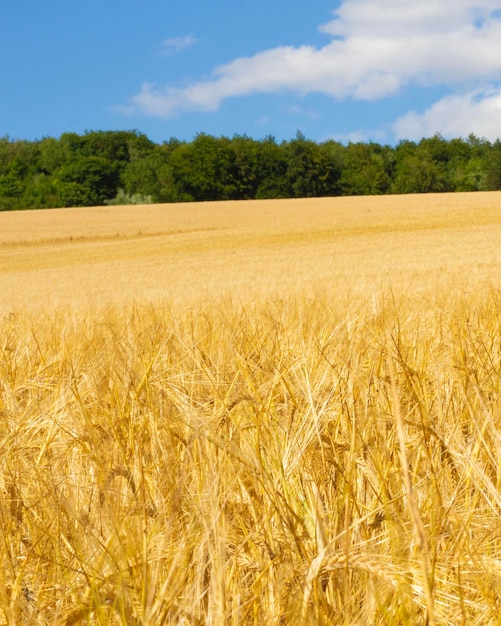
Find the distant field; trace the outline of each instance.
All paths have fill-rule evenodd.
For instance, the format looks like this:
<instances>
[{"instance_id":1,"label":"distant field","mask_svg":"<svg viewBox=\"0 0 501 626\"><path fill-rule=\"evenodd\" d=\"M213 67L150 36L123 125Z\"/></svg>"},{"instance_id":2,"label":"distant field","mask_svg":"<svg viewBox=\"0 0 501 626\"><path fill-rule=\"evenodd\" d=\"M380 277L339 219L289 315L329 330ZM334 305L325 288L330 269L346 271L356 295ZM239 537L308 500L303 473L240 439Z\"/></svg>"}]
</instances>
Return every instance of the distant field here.
<instances>
[{"instance_id":1,"label":"distant field","mask_svg":"<svg viewBox=\"0 0 501 626\"><path fill-rule=\"evenodd\" d=\"M229 294L245 300L249 297L306 288L312 293L341 286L353 288L402 283L419 288L423 278L441 280L452 272L472 281L487 274L500 275L501 253L501 193L494 193L262 201L48 210L0 213L0 308L9 311L40 306L120 303L134 299L143 302L186 302Z\"/></svg>"},{"instance_id":2,"label":"distant field","mask_svg":"<svg viewBox=\"0 0 501 626\"><path fill-rule=\"evenodd\" d=\"M499 624L501 597L501 193L484 193L54 210L0 214L0 624L235 626L416 625Z\"/></svg>"}]
</instances>

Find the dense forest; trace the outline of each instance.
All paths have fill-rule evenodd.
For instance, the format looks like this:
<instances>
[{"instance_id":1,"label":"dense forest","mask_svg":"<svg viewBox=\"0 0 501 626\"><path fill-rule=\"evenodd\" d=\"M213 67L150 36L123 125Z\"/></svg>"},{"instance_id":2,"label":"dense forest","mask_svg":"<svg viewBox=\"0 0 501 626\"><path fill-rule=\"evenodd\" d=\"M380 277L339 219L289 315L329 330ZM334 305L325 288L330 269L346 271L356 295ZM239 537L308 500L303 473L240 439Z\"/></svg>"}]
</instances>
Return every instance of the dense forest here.
<instances>
[{"instance_id":1,"label":"dense forest","mask_svg":"<svg viewBox=\"0 0 501 626\"><path fill-rule=\"evenodd\" d=\"M158 145L138 131L90 131L82 135L66 132L58 139L49 137L34 141L13 140L8 137L0 138L0 210L6 210L113 204L278 198L490 190L501 190L501 141L491 142L471 135L466 139L447 140L438 135L417 142L403 141L394 146L371 143L350 143L346 145L330 140L319 143L309 140L298 132L293 140L277 142L272 136L257 141L247 136L219 137L199 133L190 143L172 138Z\"/></svg>"}]
</instances>

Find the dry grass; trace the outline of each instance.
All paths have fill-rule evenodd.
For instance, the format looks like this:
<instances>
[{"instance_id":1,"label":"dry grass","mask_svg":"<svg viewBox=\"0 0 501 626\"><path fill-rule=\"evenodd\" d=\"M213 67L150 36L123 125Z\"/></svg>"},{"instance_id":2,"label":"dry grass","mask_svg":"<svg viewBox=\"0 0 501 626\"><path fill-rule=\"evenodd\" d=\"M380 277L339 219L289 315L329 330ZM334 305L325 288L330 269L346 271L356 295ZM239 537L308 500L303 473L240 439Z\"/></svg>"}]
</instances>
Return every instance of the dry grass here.
<instances>
[{"instance_id":1,"label":"dry grass","mask_svg":"<svg viewBox=\"0 0 501 626\"><path fill-rule=\"evenodd\" d=\"M321 201L294 206L284 223L285 204L251 204L253 221L242 206L236 218L226 205L217 207L221 227L210 231L210 215L197 232L192 222L203 207L187 208L186 230L172 237L170 254L159 252L168 235L149 236L145 226L140 236L109 238L105 228L99 236L53 233L52 241L25 230L23 243L7 233L1 251L0 281L5 286L16 272L4 261L18 252L26 280L11 291L0 321L0 508L1 522L0 623L11 624L405 624L498 624L501 611L501 289L499 284L500 198L497 194L457 197L458 213L452 212L453 197L408 199L421 205L422 214L407 215L395 198L389 200L386 223L381 200ZM159 290L138 289L140 304L118 284L116 298L103 296L82 307L92 292L95 268L121 267L146 273L153 258L165 265ZM69 304L64 289L46 280L56 268L34 270L50 246L69 262L81 289L71 307L48 304ZM175 297L167 288L171 279L179 290L203 258L208 272ZM39 288L53 295L35 306L29 300ZM226 268L233 236L237 260ZM210 299L200 286L210 274ZM365 202L369 214L352 213ZM86 258L78 261L78 249L86 250Z\"/></svg>"}]
</instances>

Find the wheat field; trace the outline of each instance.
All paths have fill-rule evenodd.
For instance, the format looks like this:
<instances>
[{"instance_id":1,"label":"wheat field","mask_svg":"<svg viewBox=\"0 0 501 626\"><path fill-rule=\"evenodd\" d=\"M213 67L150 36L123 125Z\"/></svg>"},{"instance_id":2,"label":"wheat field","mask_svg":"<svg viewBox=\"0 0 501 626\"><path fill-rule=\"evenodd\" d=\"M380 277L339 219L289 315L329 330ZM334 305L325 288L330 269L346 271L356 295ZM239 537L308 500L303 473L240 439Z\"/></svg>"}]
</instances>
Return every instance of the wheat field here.
<instances>
[{"instance_id":1,"label":"wheat field","mask_svg":"<svg viewBox=\"0 0 501 626\"><path fill-rule=\"evenodd\" d=\"M0 624L255 625L500 624L501 600L501 193L477 193L78 209L0 213L0 513L1 517Z\"/></svg>"}]
</instances>

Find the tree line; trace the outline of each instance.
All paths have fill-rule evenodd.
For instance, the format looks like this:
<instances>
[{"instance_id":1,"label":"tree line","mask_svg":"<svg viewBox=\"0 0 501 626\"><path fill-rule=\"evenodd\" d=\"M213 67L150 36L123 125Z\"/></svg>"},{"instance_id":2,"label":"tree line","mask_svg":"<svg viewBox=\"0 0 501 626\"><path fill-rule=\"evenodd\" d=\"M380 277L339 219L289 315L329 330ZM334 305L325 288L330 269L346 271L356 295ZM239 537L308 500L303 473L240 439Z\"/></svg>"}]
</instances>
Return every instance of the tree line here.
<instances>
[{"instance_id":1,"label":"tree line","mask_svg":"<svg viewBox=\"0 0 501 626\"><path fill-rule=\"evenodd\" d=\"M417 141L401 141L395 146L359 142L344 144L331 140L319 143L309 140L299 132L293 140L278 142L271 136L258 140L246 136L218 137L200 133L190 143L173 138L158 145L139 131L89 131L84 134L64 133L59 139L48 137L33 141L0 138L0 210L29 209L157 202L176 202L387 194L497 190L501 189L501 140L493 142L474 136L447 140L439 135Z\"/></svg>"}]
</instances>

